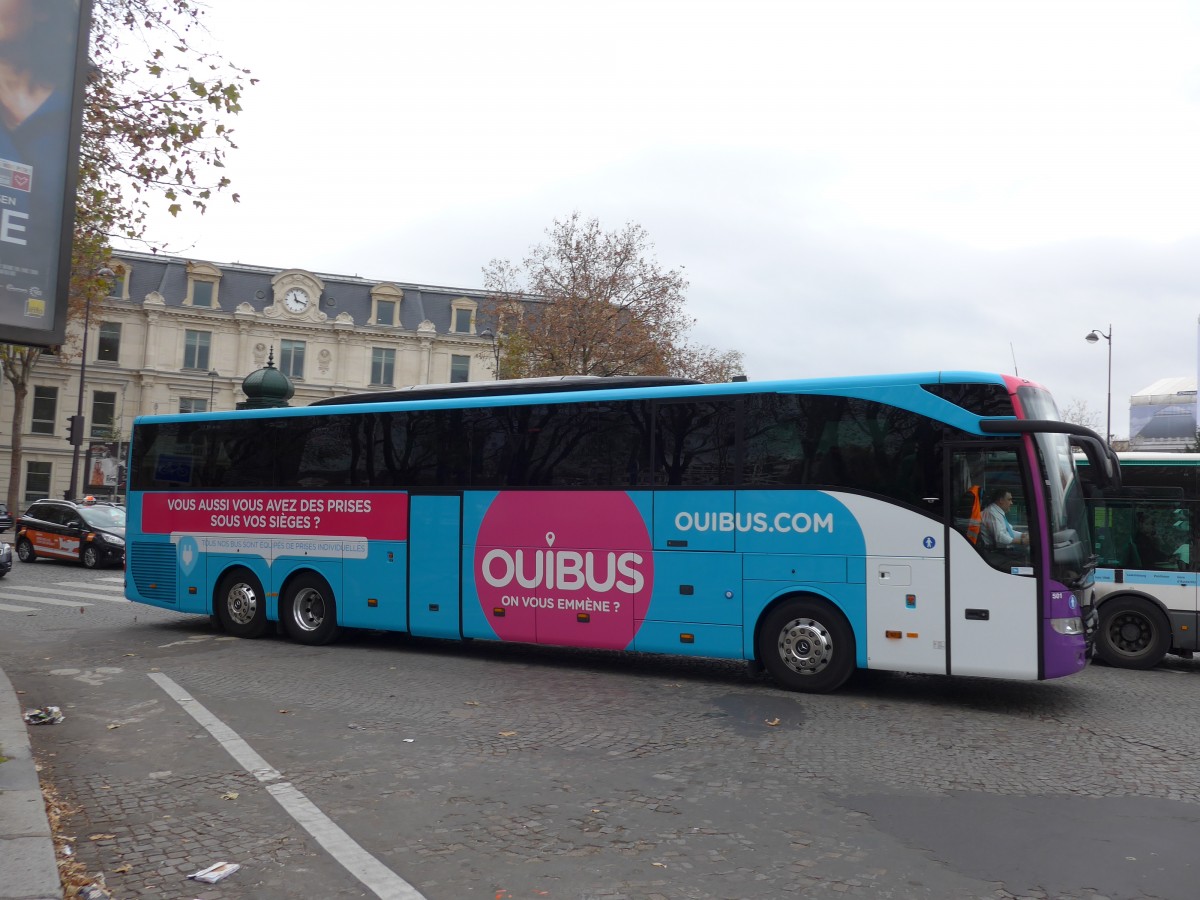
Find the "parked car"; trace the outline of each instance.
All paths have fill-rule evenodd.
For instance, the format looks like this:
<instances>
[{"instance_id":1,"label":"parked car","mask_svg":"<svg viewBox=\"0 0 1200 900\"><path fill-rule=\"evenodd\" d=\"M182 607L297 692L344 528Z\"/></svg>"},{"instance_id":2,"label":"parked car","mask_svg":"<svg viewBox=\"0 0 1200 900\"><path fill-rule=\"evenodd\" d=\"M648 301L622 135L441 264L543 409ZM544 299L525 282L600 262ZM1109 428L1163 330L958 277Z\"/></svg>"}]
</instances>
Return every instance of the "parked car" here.
<instances>
[{"instance_id":1,"label":"parked car","mask_svg":"<svg viewBox=\"0 0 1200 900\"><path fill-rule=\"evenodd\" d=\"M10 530L14 524L13 518L9 512L6 503L0 502L0 533Z\"/></svg>"},{"instance_id":2,"label":"parked car","mask_svg":"<svg viewBox=\"0 0 1200 900\"><path fill-rule=\"evenodd\" d=\"M7 575L12 568L13 562L13 550L11 545L6 542L0 541L0 577Z\"/></svg>"},{"instance_id":3,"label":"parked car","mask_svg":"<svg viewBox=\"0 0 1200 900\"><path fill-rule=\"evenodd\" d=\"M108 564L124 565L125 556L125 511L123 507L103 502L87 501L77 503L72 501L47 499L35 501L16 522L16 553L21 562L34 562L40 557L79 561L89 569Z\"/></svg>"}]
</instances>

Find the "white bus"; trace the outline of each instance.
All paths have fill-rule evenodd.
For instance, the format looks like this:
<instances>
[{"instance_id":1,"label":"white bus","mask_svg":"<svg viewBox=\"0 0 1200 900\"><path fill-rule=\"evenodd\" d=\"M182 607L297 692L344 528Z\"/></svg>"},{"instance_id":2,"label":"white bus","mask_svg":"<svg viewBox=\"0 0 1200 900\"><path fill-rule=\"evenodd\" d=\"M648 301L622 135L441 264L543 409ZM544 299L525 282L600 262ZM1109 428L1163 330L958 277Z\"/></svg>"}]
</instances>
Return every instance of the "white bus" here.
<instances>
[{"instance_id":1,"label":"white bus","mask_svg":"<svg viewBox=\"0 0 1200 900\"><path fill-rule=\"evenodd\" d=\"M1088 500L1096 560L1095 582L1099 619L1095 651L1100 659L1114 666L1143 669L1158 665L1168 653L1190 659L1200 647L1198 643L1198 595L1200 591L1197 516L1200 499L1200 453L1120 452L1121 488L1090 488ZM1076 458L1083 478L1088 479L1088 462L1081 456Z\"/></svg>"}]
</instances>

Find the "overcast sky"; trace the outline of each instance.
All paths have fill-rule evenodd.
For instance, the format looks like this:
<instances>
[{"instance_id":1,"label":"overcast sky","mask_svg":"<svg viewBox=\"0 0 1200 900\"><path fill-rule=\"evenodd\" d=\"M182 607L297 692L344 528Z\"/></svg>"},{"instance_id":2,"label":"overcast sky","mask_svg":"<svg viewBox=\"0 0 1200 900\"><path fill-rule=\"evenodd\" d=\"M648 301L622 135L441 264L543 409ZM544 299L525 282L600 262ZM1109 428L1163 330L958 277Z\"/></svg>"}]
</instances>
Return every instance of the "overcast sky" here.
<instances>
[{"instance_id":1,"label":"overcast sky","mask_svg":"<svg viewBox=\"0 0 1200 900\"><path fill-rule=\"evenodd\" d=\"M443 0L437 4L398 0L207 0L213 46L262 80L246 96L227 170L242 203L217 199L206 216L156 217L150 236L173 252L196 258L476 289L491 258L521 259L554 219L577 211L613 230L632 220L648 229L664 267L685 267L697 341L744 352L751 380L945 369L1012 371L1050 387L1061 405L1084 401L1104 429L1108 344L1084 342L1087 331L1112 329L1113 433L1128 435L1128 397L1161 377L1196 375L1200 277L1200 9L1195 2L884 0L603 0Z\"/></svg>"}]
</instances>

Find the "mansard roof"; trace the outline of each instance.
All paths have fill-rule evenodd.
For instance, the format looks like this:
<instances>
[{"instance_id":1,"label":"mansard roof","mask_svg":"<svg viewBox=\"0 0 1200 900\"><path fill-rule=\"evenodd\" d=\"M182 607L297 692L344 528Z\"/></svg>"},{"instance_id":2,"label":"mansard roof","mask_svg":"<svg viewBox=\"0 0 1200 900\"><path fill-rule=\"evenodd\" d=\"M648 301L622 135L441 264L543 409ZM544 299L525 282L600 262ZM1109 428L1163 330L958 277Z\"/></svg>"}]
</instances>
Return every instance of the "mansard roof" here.
<instances>
[{"instance_id":1,"label":"mansard roof","mask_svg":"<svg viewBox=\"0 0 1200 900\"><path fill-rule=\"evenodd\" d=\"M232 313L241 303L248 303L257 313L274 304L273 279L285 272L298 272L308 275L323 286L317 307L331 319L348 312L356 326L365 325L372 314L371 290L385 284L399 289L403 295L400 306L400 329L415 331L424 320L432 322L438 334L451 332L454 300L464 298L474 301L482 308L485 296L482 290L426 285L387 279L377 281L354 276L322 273L296 267L271 267L238 263L224 263L131 251L115 251L114 259L129 261L132 269L129 286L129 300L140 303L151 291L162 296L167 307L181 307L188 291L189 265L213 266L220 272L219 305L222 311ZM485 328L482 315L476 319L476 333Z\"/></svg>"}]
</instances>

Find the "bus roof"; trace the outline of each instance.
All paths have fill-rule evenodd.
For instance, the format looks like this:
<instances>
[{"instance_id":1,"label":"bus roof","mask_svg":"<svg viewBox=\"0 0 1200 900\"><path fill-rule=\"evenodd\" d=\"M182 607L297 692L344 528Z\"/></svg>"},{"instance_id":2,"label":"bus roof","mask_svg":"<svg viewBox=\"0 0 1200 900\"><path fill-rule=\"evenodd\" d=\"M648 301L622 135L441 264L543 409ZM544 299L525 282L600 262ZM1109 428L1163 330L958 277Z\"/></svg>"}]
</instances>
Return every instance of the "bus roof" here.
<instances>
[{"instance_id":1,"label":"bus roof","mask_svg":"<svg viewBox=\"0 0 1200 900\"><path fill-rule=\"evenodd\" d=\"M274 407L214 412L141 415L135 418L134 427L151 422L201 422L246 418L284 418L327 414L340 407L362 411L372 407L389 410L455 408L467 406L524 405L545 402L606 402L641 394L649 399L696 399L759 393L810 394L878 399L940 420L978 435L980 415L941 398L927 389L934 385L978 384L993 385L1007 391L1014 386L1041 387L1033 382L994 373L967 371L932 371L753 382L746 381L707 383L663 376L566 376L547 378L414 386L410 388L325 398L305 406ZM999 421L1016 422L1015 418L1004 417Z\"/></svg>"},{"instance_id":2,"label":"bus roof","mask_svg":"<svg viewBox=\"0 0 1200 900\"><path fill-rule=\"evenodd\" d=\"M1200 466L1200 453L1192 452L1150 451L1117 451L1117 455L1122 465L1129 465L1133 466L1151 464L1186 466Z\"/></svg>"},{"instance_id":3,"label":"bus roof","mask_svg":"<svg viewBox=\"0 0 1200 900\"><path fill-rule=\"evenodd\" d=\"M446 384L431 384L413 385L389 391L359 393L322 399L312 402L308 406L319 406L402 401L538 394L596 390L691 385L703 383L693 379L664 376L590 376L571 375L546 377Z\"/></svg>"}]
</instances>

